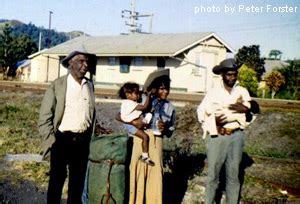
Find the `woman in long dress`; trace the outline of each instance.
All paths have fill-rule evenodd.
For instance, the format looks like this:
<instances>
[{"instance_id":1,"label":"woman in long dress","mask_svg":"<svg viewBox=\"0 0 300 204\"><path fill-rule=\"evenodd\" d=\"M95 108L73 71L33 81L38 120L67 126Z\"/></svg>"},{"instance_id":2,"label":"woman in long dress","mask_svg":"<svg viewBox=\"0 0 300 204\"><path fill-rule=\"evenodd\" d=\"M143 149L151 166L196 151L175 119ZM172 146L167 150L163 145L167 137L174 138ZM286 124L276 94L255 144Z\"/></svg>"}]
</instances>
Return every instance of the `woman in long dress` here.
<instances>
[{"instance_id":1,"label":"woman in long dress","mask_svg":"<svg viewBox=\"0 0 300 204\"><path fill-rule=\"evenodd\" d=\"M156 90L155 97L152 102L153 117L149 127L146 131L149 136L149 154L155 164L154 167L141 162L139 158L142 152L141 139L134 137L133 140L133 146L130 167L130 187L129 204L161 204L163 200L163 150L162 152L163 144L163 136L170 137L174 130L175 114L175 110L172 104L167 99L170 89L170 80L169 75L155 77L147 88L150 89L155 88ZM153 134L153 130L156 126L162 134L157 133Z\"/></svg>"}]
</instances>

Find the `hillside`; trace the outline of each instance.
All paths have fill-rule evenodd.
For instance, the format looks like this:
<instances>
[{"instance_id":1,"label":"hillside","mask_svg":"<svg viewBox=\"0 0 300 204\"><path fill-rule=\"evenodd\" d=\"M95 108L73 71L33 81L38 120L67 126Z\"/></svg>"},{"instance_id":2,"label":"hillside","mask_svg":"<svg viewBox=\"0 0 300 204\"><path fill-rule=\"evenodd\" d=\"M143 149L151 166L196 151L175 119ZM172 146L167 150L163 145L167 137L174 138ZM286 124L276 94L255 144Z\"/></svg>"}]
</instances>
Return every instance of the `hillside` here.
<instances>
[{"instance_id":1,"label":"hillside","mask_svg":"<svg viewBox=\"0 0 300 204\"><path fill-rule=\"evenodd\" d=\"M42 27L38 27L32 23L26 24L18 20L14 20L0 19L0 35L2 32L3 27L4 29L5 24L8 24L12 29L12 31L13 35L18 36L22 34L26 34L33 40L31 41L35 42L37 46L39 43L39 37L41 32L41 45L42 49L48 46L49 38L51 35L51 46L55 46L56 45L64 42L70 39L83 35L88 35L81 31L61 32L51 29L50 31L46 28Z\"/></svg>"},{"instance_id":2,"label":"hillside","mask_svg":"<svg viewBox=\"0 0 300 204\"><path fill-rule=\"evenodd\" d=\"M11 26L15 26L25 24L23 22L16 20L10 20L4 19L0 19L0 28L4 27L6 25L4 24L9 24Z\"/></svg>"}]
</instances>

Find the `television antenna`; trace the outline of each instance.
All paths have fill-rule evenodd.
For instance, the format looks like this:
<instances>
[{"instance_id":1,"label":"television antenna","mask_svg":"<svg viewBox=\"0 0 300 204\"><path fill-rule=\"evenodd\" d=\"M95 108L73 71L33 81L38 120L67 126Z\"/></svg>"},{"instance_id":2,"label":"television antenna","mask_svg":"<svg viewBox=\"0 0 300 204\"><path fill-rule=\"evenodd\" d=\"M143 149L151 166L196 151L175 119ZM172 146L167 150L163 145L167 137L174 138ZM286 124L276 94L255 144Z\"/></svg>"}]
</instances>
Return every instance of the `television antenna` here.
<instances>
[{"instance_id":1,"label":"television antenna","mask_svg":"<svg viewBox=\"0 0 300 204\"><path fill-rule=\"evenodd\" d=\"M135 0L132 0L131 3L131 10L126 10L126 9L121 11L121 17L129 20L129 22L125 21L125 25L130 27L129 30L129 34L138 34L136 33L143 34L151 34L152 32L152 26L153 14L140 14L139 12L135 11ZM142 24L139 24L138 22L139 18L143 18L141 17L149 17L149 31L147 32L143 32L142 29Z\"/></svg>"}]
</instances>

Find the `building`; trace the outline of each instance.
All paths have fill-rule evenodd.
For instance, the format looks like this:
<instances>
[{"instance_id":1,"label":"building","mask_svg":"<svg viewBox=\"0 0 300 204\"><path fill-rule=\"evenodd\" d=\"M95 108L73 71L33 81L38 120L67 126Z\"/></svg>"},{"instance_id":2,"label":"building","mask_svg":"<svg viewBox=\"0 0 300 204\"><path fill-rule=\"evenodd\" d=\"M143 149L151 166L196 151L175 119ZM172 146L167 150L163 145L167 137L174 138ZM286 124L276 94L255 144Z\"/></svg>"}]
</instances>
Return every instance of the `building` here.
<instances>
[{"instance_id":1,"label":"building","mask_svg":"<svg viewBox=\"0 0 300 204\"><path fill-rule=\"evenodd\" d=\"M16 64L17 69L16 70L16 75L19 80L24 81L29 81L31 68L30 64L30 60L29 60L26 59L21 61Z\"/></svg>"},{"instance_id":2,"label":"building","mask_svg":"<svg viewBox=\"0 0 300 204\"><path fill-rule=\"evenodd\" d=\"M212 68L221 61L225 59L228 53L232 53L235 51L229 46L218 36L214 33L210 32L202 32L200 33L155 34L146 34L91 37L84 36L76 38L51 48L29 56L31 60L31 74L30 79L34 82L44 82L53 81L54 79L67 73L67 70L60 64L60 60L64 58L67 54L83 45L87 51L96 54L97 58L97 63L95 72L93 77L95 85L108 86L118 85L128 81L133 81L142 85L147 77L149 73L157 69L170 69L170 76L172 81L171 86L172 90L177 90L191 92L204 92L213 86L213 81L219 76L212 74Z\"/></svg>"},{"instance_id":3,"label":"building","mask_svg":"<svg viewBox=\"0 0 300 204\"><path fill-rule=\"evenodd\" d=\"M284 67L286 67L290 65L289 63L279 60L276 60L266 59L265 62L264 68L265 66L265 71L264 75L271 73L273 70L280 69Z\"/></svg>"}]
</instances>

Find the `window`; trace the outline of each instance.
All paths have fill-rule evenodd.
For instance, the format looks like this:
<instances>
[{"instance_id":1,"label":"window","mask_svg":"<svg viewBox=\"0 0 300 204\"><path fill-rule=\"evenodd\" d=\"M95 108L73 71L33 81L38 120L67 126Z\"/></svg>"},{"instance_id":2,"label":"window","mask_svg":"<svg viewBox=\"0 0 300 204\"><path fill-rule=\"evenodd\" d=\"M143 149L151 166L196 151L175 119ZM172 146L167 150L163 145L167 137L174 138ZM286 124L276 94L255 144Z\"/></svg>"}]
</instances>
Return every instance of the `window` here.
<instances>
[{"instance_id":1,"label":"window","mask_svg":"<svg viewBox=\"0 0 300 204\"><path fill-rule=\"evenodd\" d=\"M129 73L130 71L131 57L120 57L120 73Z\"/></svg>"},{"instance_id":2,"label":"window","mask_svg":"<svg viewBox=\"0 0 300 204\"><path fill-rule=\"evenodd\" d=\"M109 57L108 60L108 65L112 66L116 65L116 57Z\"/></svg>"},{"instance_id":3,"label":"window","mask_svg":"<svg viewBox=\"0 0 300 204\"><path fill-rule=\"evenodd\" d=\"M158 57L157 60L157 67L160 68L165 68L166 60L162 57Z\"/></svg>"},{"instance_id":4,"label":"window","mask_svg":"<svg viewBox=\"0 0 300 204\"><path fill-rule=\"evenodd\" d=\"M198 51L195 55L195 63L196 65L192 68L192 74L195 76L201 76L201 72L199 71L201 71L199 67L201 62L200 58L200 54ZM199 66L195 66L197 65L198 65Z\"/></svg>"},{"instance_id":5,"label":"window","mask_svg":"<svg viewBox=\"0 0 300 204\"><path fill-rule=\"evenodd\" d=\"M134 57L134 65L138 66L142 66L143 64L143 58L141 57Z\"/></svg>"},{"instance_id":6,"label":"window","mask_svg":"<svg viewBox=\"0 0 300 204\"><path fill-rule=\"evenodd\" d=\"M195 76L201 76L201 75L200 71L198 67L194 67L193 69L192 67L192 74Z\"/></svg>"}]
</instances>

